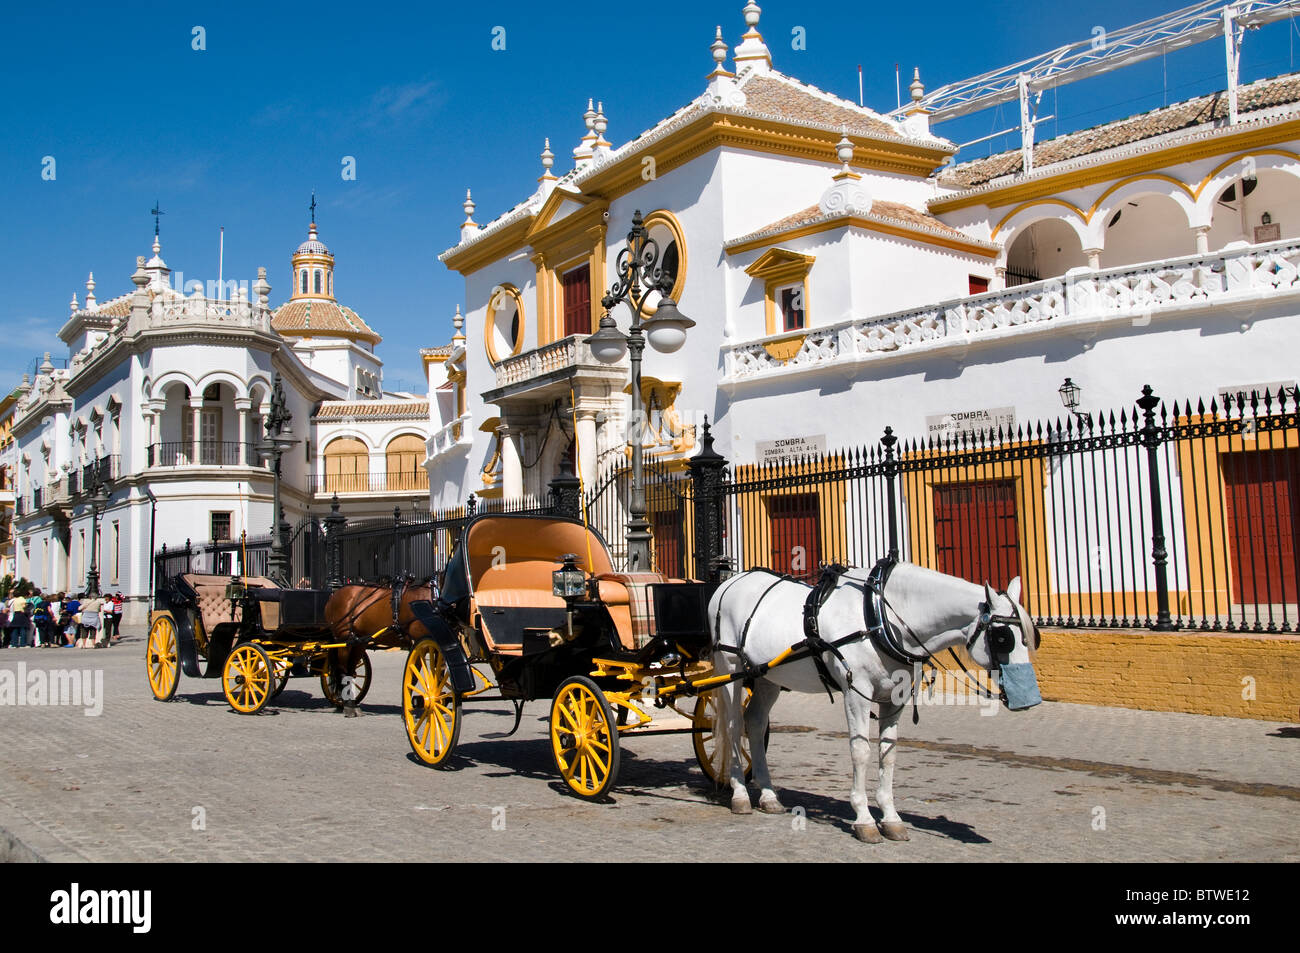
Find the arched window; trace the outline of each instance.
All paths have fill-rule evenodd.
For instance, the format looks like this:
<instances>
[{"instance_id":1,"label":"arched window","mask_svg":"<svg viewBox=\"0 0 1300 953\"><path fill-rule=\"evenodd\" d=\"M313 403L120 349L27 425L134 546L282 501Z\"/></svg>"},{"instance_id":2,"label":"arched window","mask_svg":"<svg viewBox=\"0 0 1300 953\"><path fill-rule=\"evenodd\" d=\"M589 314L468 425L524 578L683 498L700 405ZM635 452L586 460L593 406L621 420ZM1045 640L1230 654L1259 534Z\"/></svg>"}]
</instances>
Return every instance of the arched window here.
<instances>
[{"instance_id":1,"label":"arched window","mask_svg":"<svg viewBox=\"0 0 1300 953\"><path fill-rule=\"evenodd\" d=\"M325 492L365 492L369 490L369 456L368 449L362 441L354 438L342 437L333 439L325 448Z\"/></svg>"},{"instance_id":2,"label":"arched window","mask_svg":"<svg viewBox=\"0 0 1300 953\"><path fill-rule=\"evenodd\" d=\"M428 475L422 464L425 454L424 441L418 436L409 434L396 437L386 446L386 488L391 491L428 490Z\"/></svg>"},{"instance_id":3,"label":"arched window","mask_svg":"<svg viewBox=\"0 0 1300 953\"><path fill-rule=\"evenodd\" d=\"M301 293L307 293L308 287L308 273L306 269L301 270Z\"/></svg>"},{"instance_id":4,"label":"arched window","mask_svg":"<svg viewBox=\"0 0 1300 953\"><path fill-rule=\"evenodd\" d=\"M320 269L316 269L314 273L314 293L319 294L322 292L322 273Z\"/></svg>"}]
</instances>

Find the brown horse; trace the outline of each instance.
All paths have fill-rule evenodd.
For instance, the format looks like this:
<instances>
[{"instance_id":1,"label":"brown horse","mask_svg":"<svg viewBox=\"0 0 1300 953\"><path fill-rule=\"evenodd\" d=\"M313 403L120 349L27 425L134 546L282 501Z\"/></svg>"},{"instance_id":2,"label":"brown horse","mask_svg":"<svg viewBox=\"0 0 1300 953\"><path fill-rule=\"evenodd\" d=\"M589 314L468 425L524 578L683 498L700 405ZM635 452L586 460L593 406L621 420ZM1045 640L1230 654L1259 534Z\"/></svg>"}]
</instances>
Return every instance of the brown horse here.
<instances>
[{"instance_id":1,"label":"brown horse","mask_svg":"<svg viewBox=\"0 0 1300 953\"><path fill-rule=\"evenodd\" d=\"M331 626L336 641L347 642L348 649L331 650L331 665L343 673L340 694L344 701L343 710L350 717L356 714L357 701L353 699L353 683L358 665L368 648L408 647L421 638L429 634L424 625L417 620L410 607L411 601L431 599L430 586L407 586L400 594L396 624L393 618L393 587L389 585L346 585L337 590L329 599L325 608L325 620Z\"/></svg>"}]
</instances>

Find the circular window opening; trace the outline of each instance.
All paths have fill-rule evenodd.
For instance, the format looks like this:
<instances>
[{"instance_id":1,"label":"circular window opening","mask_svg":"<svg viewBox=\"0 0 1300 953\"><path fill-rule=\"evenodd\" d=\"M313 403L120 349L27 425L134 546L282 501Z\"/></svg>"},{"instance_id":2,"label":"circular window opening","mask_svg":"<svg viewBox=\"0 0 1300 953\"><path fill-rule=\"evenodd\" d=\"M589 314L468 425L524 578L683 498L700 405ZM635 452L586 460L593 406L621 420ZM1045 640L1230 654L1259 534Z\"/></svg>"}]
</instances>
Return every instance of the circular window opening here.
<instances>
[{"instance_id":1,"label":"circular window opening","mask_svg":"<svg viewBox=\"0 0 1300 953\"><path fill-rule=\"evenodd\" d=\"M685 254L677 222L665 212L653 212L646 220L648 235L657 245L659 256L658 266L662 276L667 279L674 298L679 301L683 289L686 269ZM661 296L660 291L654 290L647 297L644 313L647 317L654 312Z\"/></svg>"},{"instance_id":2,"label":"circular window opening","mask_svg":"<svg viewBox=\"0 0 1300 953\"><path fill-rule=\"evenodd\" d=\"M493 363L497 363L503 359L512 355L518 350L522 325L519 302L511 289L498 294L498 300L491 310L488 325L488 342L489 356Z\"/></svg>"}]
</instances>

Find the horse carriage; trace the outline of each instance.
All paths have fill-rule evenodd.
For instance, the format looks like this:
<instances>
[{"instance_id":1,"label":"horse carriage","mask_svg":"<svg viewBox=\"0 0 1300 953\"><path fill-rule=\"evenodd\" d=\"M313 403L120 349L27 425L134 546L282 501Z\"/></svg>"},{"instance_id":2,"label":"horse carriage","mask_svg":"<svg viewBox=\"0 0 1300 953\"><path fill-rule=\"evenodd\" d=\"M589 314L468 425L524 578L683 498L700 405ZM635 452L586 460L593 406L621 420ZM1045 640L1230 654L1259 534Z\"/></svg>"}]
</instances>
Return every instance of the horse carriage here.
<instances>
[{"instance_id":1,"label":"horse carriage","mask_svg":"<svg viewBox=\"0 0 1300 953\"><path fill-rule=\"evenodd\" d=\"M372 675L366 642L338 635L340 629L329 610L332 594L327 590L282 588L266 577L182 573L162 580L155 595L146 650L147 675L155 699L168 702L176 693L182 669L191 678L221 678L224 695L233 709L242 714L256 714L284 690L291 677L317 677L327 701L339 708L359 702L369 689Z\"/></svg>"},{"instance_id":2,"label":"horse carriage","mask_svg":"<svg viewBox=\"0 0 1300 953\"><path fill-rule=\"evenodd\" d=\"M697 760L707 777L720 781L715 733L718 710L712 687L706 607L715 585L671 579L657 573L616 573L607 545L598 532L567 516L485 515L472 520L447 563L438 600L412 603L416 615L430 634L410 648L403 676L402 705L408 742L417 758L430 766L445 766L456 747L466 703L507 700L515 704L516 731L525 701L551 698L549 729L552 757L561 776L573 793L588 800L602 798L617 781L623 741L650 734L691 733ZM655 712L667 708L690 720L690 727L654 728ZM490 668L490 679L475 664Z\"/></svg>"},{"instance_id":3,"label":"horse carriage","mask_svg":"<svg viewBox=\"0 0 1300 953\"><path fill-rule=\"evenodd\" d=\"M989 696L1016 711L1041 702L1031 660L1039 635L1022 604L1019 578L1003 592L886 557L869 570L827 565L815 587L763 569L749 570L718 584L673 580L651 573L616 573L601 534L570 518L495 514L472 520L447 565L439 598L411 603L428 634L410 649L403 674L402 705L407 738L417 759L433 767L447 764L457 744L466 703L505 699L514 702L517 730L525 701L550 697L549 740L555 766L571 792L585 799L602 799L618 780L621 744L643 734L691 733L700 768L717 785L731 784L733 811L751 811L745 780L752 776L761 789L760 811L782 811L767 769L768 714L781 690L841 692L848 721L854 765L854 834L863 840L908 839L892 801L892 779L898 717L920 686L920 671L944 667L937 654L960 647L968 660L1002 681ZM880 721L880 829L866 811L868 718ZM688 728L654 728L655 710L671 709L691 719ZM490 679L475 665L490 667ZM694 698L690 713L680 706Z\"/></svg>"}]
</instances>

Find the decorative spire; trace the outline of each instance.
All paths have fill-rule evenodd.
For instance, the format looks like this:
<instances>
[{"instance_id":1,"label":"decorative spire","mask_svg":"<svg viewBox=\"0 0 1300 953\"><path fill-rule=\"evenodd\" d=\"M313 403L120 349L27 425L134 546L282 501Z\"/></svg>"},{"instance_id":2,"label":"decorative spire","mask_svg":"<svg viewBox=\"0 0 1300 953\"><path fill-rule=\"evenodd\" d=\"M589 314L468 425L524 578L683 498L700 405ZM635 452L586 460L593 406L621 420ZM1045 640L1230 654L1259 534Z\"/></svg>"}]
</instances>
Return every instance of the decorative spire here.
<instances>
[{"instance_id":1,"label":"decorative spire","mask_svg":"<svg viewBox=\"0 0 1300 953\"><path fill-rule=\"evenodd\" d=\"M594 99L589 99L587 110L583 115L586 132L582 138L578 147L573 150L573 156L576 162L580 162L590 159L593 155L595 143L600 139L595 130L597 114L594 108Z\"/></svg>"},{"instance_id":2,"label":"decorative spire","mask_svg":"<svg viewBox=\"0 0 1300 953\"><path fill-rule=\"evenodd\" d=\"M928 138L932 136L929 125L931 111L926 108L922 103L925 93L925 88L919 76L919 67L915 67L913 79L909 87L911 102L905 114L903 125L904 131L913 136L920 138Z\"/></svg>"},{"instance_id":3,"label":"decorative spire","mask_svg":"<svg viewBox=\"0 0 1300 953\"><path fill-rule=\"evenodd\" d=\"M541 162L543 166L543 173L539 181L556 179L552 172L552 168L554 164L554 154L550 148L549 137L547 137L544 144L544 148L540 155Z\"/></svg>"},{"instance_id":4,"label":"decorative spire","mask_svg":"<svg viewBox=\"0 0 1300 953\"><path fill-rule=\"evenodd\" d=\"M79 307L77 295L74 290L70 303L70 313L74 314L78 311Z\"/></svg>"},{"instance_id":5,"label":"decorative spire","mask_svg":"<svg viewBox=\"0 0 1300 953\"><path fill-rule=\"evenodd\" d=\"M461 239L462 242L478 233L480 226L473 221L473 215L476 205L472 199L471 191L467 187L466 198L462 205L465 212L466 218L460 227Z\"/></svg>"},{"instance_id":6,"label":"decorative spire","mask_svg":"<svg viewBox=\"0 0 1300 953\"><path fill-rule=\"evenodd\" d=\"M737 74L746 68L755 73L767 73L772 67L770 52L758 30L761 8L753 0L749 0L743 9L747 30L742 37L742 42L734 49L734 58Z\"/></svg>"},{"instance_id":7,"label":"decorative spire","mask_svg":"<svg viewBox=\"0 0 1300 953\"><path fill-rule=\"evenodd\" d=\"M925 88L919 77L919 67L915 67L913 80L909 87L911 98L914 103L918 103L924 98Z\"/></svg>"},{"instance_id":8,"label":"decorative spire","mask_svg":"<svg viewBox=\"0 0 1300 953\"><path fill-rule=\"evenodd\" d=\"M90 271L86 283L86 310L93 310L96 304L96 300L94 294L95 283L93 275L93 271Z\"/></svg>"},{"instance_id":9,"label":"decorative spire","mask_svg":"<svg viewBox=\"0 0 1300 953\"><path fill-rule=\"evenodd\" d=\"M605 139L605 134L608 124L607 118L603 112L603 102L597 102L597 113L594 124L594 128L598 136L596 146L599 147L609 148L612 144Z\"/></svg>"},{"instance_id":10,"label":"decorative spire","mask_svg":"<svg viewBox=\"0 0 1300 953\"><path fill-rule=\"evenodd\" d=\"M836 146L837 156L841 162L841 169L832 177L836 181L848 179L861 179L860 175L852 170L850 166L854 153L854 146L847 134L847 126L841 125L842 136Z\"/></svg>"},{"instance_id":11,"label":"decorative spire","mask_svg":"<svg viewBox=\"0 0 1300 953\"><path fill-rule=\"evenodd\" d=\"M313 189L311 194L310 213L310 219L313 230L316 224L315 216L316 204L317 206L315 194Z\"/></svg>"},{"instance_id":12,"label":"decorative spire","mask_svg":"<svg viewBox=\"0 0 1300 953\"><path fill-rule=\"evenodd\" d=\"M459 303L455 308L455 313L453 319L453 324L455 331L452 339L453 343L462 342L466 339L463 333L464 320L461 314Z\"/></svg>"},{"instance_id":13,"label":"decorative spire","mask_svg":"<svg viewBox=\"0 0 1300 953\"><path fill-rule=\"evenodd\" d=\"M38 369L39 373L43 375L48 375L53 372L54 368L51 359L51 352L44 352L43 360Z\"/></svg>"},{"instance_id":14,"label":"decorative spire","mask_svg":"<svg viewBox=\"0 0 1300 953\"><path fill-rule=\"evenodd\" d=\"M259 307L263 310L268 309L269 295L271 290L271 286L267 280L267 272L265 266L259 266L257 276L257 280L253 286L253 291L257 296Z\"/></svg>"},{"instance_id":15,"label":"decorative spire","mask_svg":"<svg viewBox=\"0 0 1300 953\"><path fill-rule=\"evenodd\" d=\"M731 72L726 70L725 63L728 52L728 45L722 35L722 27L716 26L715 38L710 48L715 65L712 76L722 75L735 76Z\"/></svg>"},{"instance_id":16,"label":"decorative spire","mask_svg":"<svg viewBox=\"0 0 1300 953\"><path fill-rule=\"evenodd\" d=\"M156 200L153 208L150 213L155 217L155 235L154 250L156 254L159 249L158 240L160 228L159 227L159 219L162 214L166 214L160 209L160 203Z\"/></svg>"},{"instance_id":17,"label":"decorative spire","mask_svg":"<svg viewBox=\"0 0 1300 953\"><path fill-rule=\"evenodd\" d=\"M871 210L872 202L870 195L861 183L861 176L849 167L853 157L854 147L847 134L847 127L842 125L842 136L836 146L837 157L841 160L841 168L832 177L833 183L823 194L819 202L819 209L824 215L851 214L866 214Z\"/></svg>"}]
</instances>

